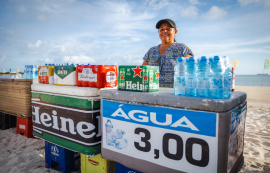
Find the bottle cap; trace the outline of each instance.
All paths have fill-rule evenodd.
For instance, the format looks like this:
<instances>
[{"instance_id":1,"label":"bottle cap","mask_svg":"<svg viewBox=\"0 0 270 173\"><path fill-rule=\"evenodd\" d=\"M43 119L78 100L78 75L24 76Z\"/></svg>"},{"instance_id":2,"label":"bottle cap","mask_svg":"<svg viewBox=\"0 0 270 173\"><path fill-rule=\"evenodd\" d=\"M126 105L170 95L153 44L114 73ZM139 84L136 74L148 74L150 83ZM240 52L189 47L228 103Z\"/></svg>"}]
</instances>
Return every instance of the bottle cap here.
<instances>
[{"instance_id":1,"label":"bottle cap","mask_svg":"<svg viewBox=\"0 0 270 173\"><path fill-rule=\"evenodd\" d=\"M184 60L184 58L179 56L178 58L178 62L183 62Z\"/></svg>"}]
</instances>

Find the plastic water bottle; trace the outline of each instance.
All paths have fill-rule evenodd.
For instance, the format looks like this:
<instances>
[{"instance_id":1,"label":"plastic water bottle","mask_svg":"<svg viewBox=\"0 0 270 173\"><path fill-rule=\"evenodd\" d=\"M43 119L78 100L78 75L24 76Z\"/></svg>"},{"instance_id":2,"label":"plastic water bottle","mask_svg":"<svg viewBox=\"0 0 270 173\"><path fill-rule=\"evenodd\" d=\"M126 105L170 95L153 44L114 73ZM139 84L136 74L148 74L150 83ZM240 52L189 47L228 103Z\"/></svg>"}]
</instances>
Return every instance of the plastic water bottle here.
<instances>
[{"instance_id":1,"label":"plastic water bottle","mask_svg":"<svg viewBox=\"0 0 270 173\"><path fill-rule=\"evenodd\" d=\"M27 75L26 77L27 73L27 65L25 65L24 70L24 79L27 79Z\"/></svg>"},{"instance_id":2,"label":"plastic water bottle","mask_svg":"<svg viewBox=\"0 0 270 173\"><path fill-rule=\"evenodd\" d=\"M185 59L182 57L178 57L178 61L174 68L174 94L176 95L180 95L184 96L185 94Z\"/></svg>"},{"instance_id":3,"label":"plastic water bottle","mask_svg":"<svg viewBox=\"0 0 270 173\"><path fill-rule=\"evenodd\" d=\"M204 98L208 97L209 93L209 80L210 68L207 57L205 56L203 56L198 60L197 65L198 69L197 74L197 83L196 96L199 97L204 97Z\"/></svg>"},{"instance_id":4,"label":"plastic water bottle","mask_svg":"<svg viewBox=\"0 0 270 173\"><path fill-rule=\"evenodd\" d=\"M212 61L211 68L211 74L212 72L210 79L210 85L209 94L210 98L220 99L223 98L223 85L224 81L223 77L224 69L223 59L218 56L214 56L213 63Z\"/></svg>"},{"instance_id":5,"label":"plastic water bottle","mask_svg":"<svg viewBox=\"0 0 270 173\"><path fill-rule=\"evenodd\" d=\"M229 59L228 57L224 57L224 61L225 69L226 69L224 73L224 83L223 94L223 98L228 99L226 98L230 98L231 94L232 84L232 67L229 63Z\"/></svg>"},{"instance_id":6,"label":"plastic water bottle","mask_svg":"<svg viewBox=\"0 0 270 173\"><path fill-rule=\"evenodd\" d=\"M39 78L38 77L38 67L39 66L35 65L33 67L33 79Z\"/></svg>"},{"instance_id":7,"label":"plastic water bottle","mask_svg":"<svg viewBox=\"0 0 270 173\"><path fill-rule=\"evenodd\" d=\"M34 70L33 72L34 68L33 70L33 65L30 65L30 79L33 79L34 75Z\"/></svg>"},{"instance_id":8,"label":"plastic water bottle","mask_svg":"<svg viewBox=\"0 0 270 173\"><path fill-rule=\"evenodd\" d=\"M186 72L185 85L186 83L185 94L187 96L196 96L197 79L196 72L196 62L194 58L195 57L190 57L186 59Z\"/></svg>"}]
</instances>

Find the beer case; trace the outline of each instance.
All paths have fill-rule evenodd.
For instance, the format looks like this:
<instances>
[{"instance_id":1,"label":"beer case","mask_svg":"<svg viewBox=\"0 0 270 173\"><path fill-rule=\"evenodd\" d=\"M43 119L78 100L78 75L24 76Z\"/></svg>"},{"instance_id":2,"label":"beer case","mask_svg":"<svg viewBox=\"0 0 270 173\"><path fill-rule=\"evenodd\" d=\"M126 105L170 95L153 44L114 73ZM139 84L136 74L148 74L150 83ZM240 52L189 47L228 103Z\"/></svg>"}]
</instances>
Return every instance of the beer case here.
<instances>
[{"instance_id":1,"label":"beer case","mask_svg":"<svg viewBox=\"0 0 270 173\"><path fill-rule=\"evenodd\" d=\"M154 92L159 91L159 67L157 66L129 66L121 65L119 66L118 85L118 89L121 90L131 91L144 92Z\"/></svg>"},{"instance_id":2,"label":"beer case","mask_svg":"<svg viewBox=\"0 0 270 173\"><path fill-rule=\"evenodd\" d=\"M102 173L114 173L115 171L114 167L114 163L113 161L109 161L103 158L102 158L101 154L91 158L86 158L88 157L82 154L81 155L81 173L87 173L91 172Z\"/></svg>"},{"instance_id":3,"label":"beer case","mask_svg":"<svg viewBox=\"0 0 270 173\"><path fill-rule=\"evenodd\" d=\"M92 97L70 96L61 94L49 93L37 91L32 91L31 93L32 99L32 109L33 129L33 133L35 137L40 138L68 149L70 150L79 152L90 157L97 155L101 153L101 142L100 119L101 121L100 112L100 97ZM52 87L55 85L51 85Z\"/></svg>"},{"instance_id":4,"label":"beer case","mask_svg":"<svg viewBox=\"0 0 270 173\"><path fill-rule=\"evenodd\" d=\"M61 66L55 66L54 69L54 85L58 85L71 86L75 86L76 84L76 69L75 65L65 65Z\"/></svg>"},{"instance_id":5,"label":"beer case","mask_svg":"<svg viewBox=\"0 0 270 173\"><path fill-rule=\"evenodd\" d=\"M116 87L117 85L117 69L116 65L78 65L76 68L76 85L79 87L83 86L84 87L95 87L99 88L112 87Z\"/></svg>"},{"instance_id":6,"label":"beer case","mask_svg":"<svg viewBox=\"0 0 270 173\"><path fill-rule=\"evenodd\" d=\"M44 84L54 84L54 66L39 66L38 69L38 82Z\"/></svg>"}]
</instances>

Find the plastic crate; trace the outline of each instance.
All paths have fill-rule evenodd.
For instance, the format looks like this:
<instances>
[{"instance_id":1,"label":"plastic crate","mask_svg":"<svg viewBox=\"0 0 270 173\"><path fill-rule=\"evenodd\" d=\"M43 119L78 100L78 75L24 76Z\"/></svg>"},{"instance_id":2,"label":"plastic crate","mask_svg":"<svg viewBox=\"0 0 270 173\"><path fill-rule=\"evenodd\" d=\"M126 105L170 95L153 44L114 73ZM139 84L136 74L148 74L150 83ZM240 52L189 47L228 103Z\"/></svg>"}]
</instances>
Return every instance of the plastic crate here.
<instances>
[{"instance_id":1,"label":"plastic crate","mask_svg":"<svg viewBox=\"0 0 270 173\"><path fill-rule=\"evenodd\" d=\"M81 173L114 173L114 163L113 161L109 161L105 159L102 158L101 154L93 157L91 158L89 158L85 155L81 154Z\"/></svg>"},{"instance_id":2,"label":"plastic crate","mask_svg":"<svg viewBox=\"0 0 270 173\"><path fill-rule=\"evenodd\" d=\"M115 173L140 173L142 172L137 171L133 169L131 169L117 162L115 162Z\"/></svg>"},{"instance_id":3,"label":"plastic crate","mask_svg":"<svg viewBox=\"0 0 270 173\"><path fill-rule=\"evenodd\" d=\"M16 133L19 134L26 136L28 138L34 138L33 133L33 127L32 118L17 117L17 126Z\"/></svg>"},{"instance_id":4,"label":"plastic crate","mask_svg":"<svg viewBox=\"0 0 270 173\"><path fill-rule=\"evenodd\" d=\"M80 154L77 152L71 151L55 144L45 141L45 167L48 168L54 169L60 171L64 173L68 173L72 171L76 171L79 170L80 166Z\"/></svg>"},{"instance_id":5,"label":"plastic crate","mask_svg":"<svg viewBox=\"0 0 270 173\"><path fill-rule=\"evenodd\" d=\"M0 113L0 128L3 130L14 127L16 127L16 122L17 118L16 116L8 115L10 114Z\"/></svg>"}]
</instances>

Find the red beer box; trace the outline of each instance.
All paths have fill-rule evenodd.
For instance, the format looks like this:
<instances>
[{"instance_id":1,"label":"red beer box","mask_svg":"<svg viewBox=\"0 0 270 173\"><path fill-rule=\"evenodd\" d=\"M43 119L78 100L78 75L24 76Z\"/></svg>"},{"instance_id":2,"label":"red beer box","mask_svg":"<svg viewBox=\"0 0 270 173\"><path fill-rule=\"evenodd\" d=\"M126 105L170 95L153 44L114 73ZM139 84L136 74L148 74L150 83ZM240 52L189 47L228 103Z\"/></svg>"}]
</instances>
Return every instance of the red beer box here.
<instances>
[{"instance_id":1,"label":"red beer box","mask_svg":"<svg viewBox=\"0 0 270 173\"><path fill-rule=\"evenodd\" d=\"M110 87L116 87L118 82L117 77L117 69L116 65L77 65L76 70L76 85L80 87L82 86L85 87L95 87L99 88Z\"/></svg>"}]
</instances>

